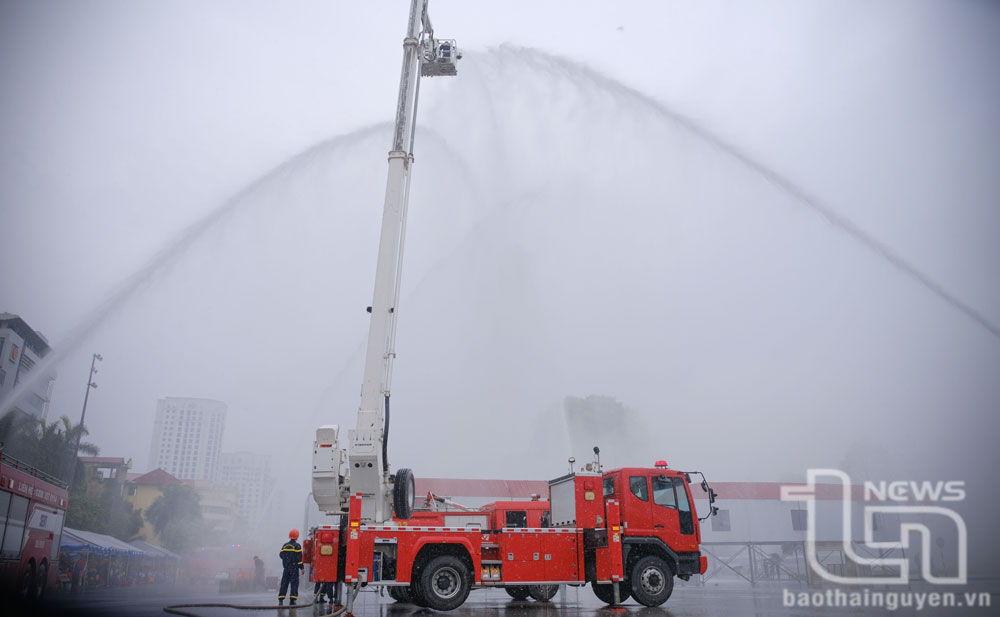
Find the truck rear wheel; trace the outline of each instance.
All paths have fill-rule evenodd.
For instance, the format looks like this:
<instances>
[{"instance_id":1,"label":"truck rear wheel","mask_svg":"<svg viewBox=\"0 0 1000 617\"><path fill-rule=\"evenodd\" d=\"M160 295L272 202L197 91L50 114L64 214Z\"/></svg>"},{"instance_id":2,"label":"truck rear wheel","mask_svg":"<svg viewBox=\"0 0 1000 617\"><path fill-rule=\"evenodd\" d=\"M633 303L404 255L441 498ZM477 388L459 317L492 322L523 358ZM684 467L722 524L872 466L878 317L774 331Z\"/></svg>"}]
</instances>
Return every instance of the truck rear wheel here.
<instances>
[{"instance_id":1,"label":"truck rear wheel","mask_svg":"<svg viewBox=\"0 0 1000 617\"><path fill-rule=\"evenodd\" d=\"M532 585L528 586L528 592L533 599L540 602L549 602L556 594L560 586L553 584L551 585Z\"/></svg>"},{"instance_id":2,"label":"truck rear wheel","mask_svg":"<svg viewBox=\"0 0 1000 617\"><path fill-rule=\"evenodd\" d=\"M512 599L519 600L526 600L529 596L528 587L523 585L513 585L511 586L506 586L505 590Z\"/></svg>"},{"instance_id":3,"label":"truck rear wheel","mask_svg":"<svg viewBox=\"0 0 1000 617\"><path fill-rule=\"evenodd\" d=\"M415 483L412 470L405 468L397 470L393 483L393 507L396 518L403 520L408 520L412 515L415 502Z\"/></svg>"},{"instance_id":4,"label":"truck rear wheel","mask_svg":"<svg viewBox=\"0 0 1000 617\"><path fill-rule=\"evenodd\" d=\"M43 598L47 584L47 573L48 567L47 562L43 561L39 567L35 582L34 599L39 601Z\"/></svg>"},{"instance_id":5,"label":"truck rear wheel","mask_svg":"<svg viewBox=\"0 0 1000 617\"><path fill-rule=\"evenodd\" d=\"M597 597L606 604L613 605L614 601L614 593L613 584L609 583L602 584L591 582L592 589ZM619 582L619 602L624 603L630 596L631 588L627 581Z\"/></svg>"},{"instance_id":6,"label":"truck rear wheel","mask_svg":"<svg viewBox=\"0 0 1000 617\"><path fill-rule=\"evenodd\" d=\"M411 603L411 600L408 586L388 586L388 593L393 600L402 603Z\"/></svg>"},{"instance_id":7,"label":"truck rear wheel","mask_svg":"<svg viewBox=\"0 0 1000 617\"><path fill-rule=\"evenodd\" d=\"M32 600L35 593L35 571L34 562L31 561L25 571L18 589L18 594L21 599L25 601L29 601Z\"/></svg>"},{"instance_id":8,"label":"truck rear wheel","mask_svg":"<svg viewBox=\"0 0 1000 617\"><path fill-rule=\"evenodd\" d=\"M424 569L421 575L421 583L420 588L429 608L442 611L451 610L461 605L466 599L470 590L470 579L468 570L462 560L452 555L441 555L432 559Z\"/></svg>"},{"instance_id":9,"label":"truck rear wheel","mask_svg":"<svg viewBox=\"0 0 1000 617\"><path fill-rule=\"evenodd\" d=\"M674 578L673 570L663 559L650 555L638 560L632 570L632 595L640 603L646 606L653 607L663 604L672 594Z\"/></svg>"}]
</instances>

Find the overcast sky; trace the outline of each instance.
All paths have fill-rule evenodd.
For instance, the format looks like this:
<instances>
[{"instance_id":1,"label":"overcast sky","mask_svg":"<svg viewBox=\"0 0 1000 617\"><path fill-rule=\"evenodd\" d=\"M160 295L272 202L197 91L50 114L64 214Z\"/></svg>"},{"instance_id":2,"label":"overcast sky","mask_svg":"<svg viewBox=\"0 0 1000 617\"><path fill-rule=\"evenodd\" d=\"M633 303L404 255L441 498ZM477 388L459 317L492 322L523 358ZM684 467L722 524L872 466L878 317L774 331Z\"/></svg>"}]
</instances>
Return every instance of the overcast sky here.
<instances>
[{"instance_id":1,"label":"overcast sky","mask_svg":"<svg viewBox=\"0 0 1000 617\"><path fill-rule=\"evenodd\" d=\"M433 2L430 10L438 37L455 37L466 54L456 78L426 80L422 88L395 373L390 461L422 475L545 478L560 474L569 451L562 397L598 394L616 397L643 423L635 443L601 444L612 464L649 464L654 456L728 480L770 480L801 476L808 467L839 465L861 450L872 453L869 476L976 475L977 466L995 467L1000 371L1000 339L828 221L753 166L703 137L712 134L849 220L991 322L1000 324L1000 175L1000 80L995 79L1000 13L992 2ZM60 364L51 413L78 418L90 353L104 354L86 423L104 455L129 457L145 471L156 398L167 396L211 397L229 403L224 450L249 449L274 455L292 503L308 492L308 453L317 423L354 423L370 299L407 2L11 2L0 4L0 309L19 314L68 354ZM89 316L146 262L208 216L213 226L182 246L95 326ZM996 500L995 483L980 484Z\"/></svg>"}]
</instances>

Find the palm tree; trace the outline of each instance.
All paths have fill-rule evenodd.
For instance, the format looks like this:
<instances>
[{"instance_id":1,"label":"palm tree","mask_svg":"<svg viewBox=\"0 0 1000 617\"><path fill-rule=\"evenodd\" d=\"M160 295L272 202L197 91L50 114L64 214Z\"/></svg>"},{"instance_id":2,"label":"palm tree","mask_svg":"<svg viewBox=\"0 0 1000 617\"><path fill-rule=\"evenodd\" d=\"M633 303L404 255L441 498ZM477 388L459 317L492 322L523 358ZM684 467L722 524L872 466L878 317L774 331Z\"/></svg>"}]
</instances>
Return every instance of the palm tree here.
<instances>
[{"instance_id":1,"label":"palm tree","mask_svg":"<svg viewBox=\"0 0 1000 617\"><path fill-rule=\"evenodd\" d=\"M89 433L83 425L73 425L68 416L62 416L58 421L49 423L44 420L38 421L31 417L16 411L12 411L0 418L0 439L5 443L4 451L10 455L51 475L67 480L73 472L77 453L77 438L81 439ZM81 441L79 445L79 453L94 455L99 454L99 448L93 443Z\"/></svg>"},{"instance_id":2,"label":"palm tree","mask_svg":"<svg viewBox=\"0 0 1000 617\"><path fill-rule=\"evenodd\" d=\"M38 440L40 468L52 474L68 480L74 472L77 457L80 453L92 456L99 454L99 449L95 444L81 441L89 432L84 425L73 425L70 419L64 415L57 422L49 423L43 420L39 423L40 431ZM76 443L81 439L78 449Z\"/></svg>"}]
</instances>

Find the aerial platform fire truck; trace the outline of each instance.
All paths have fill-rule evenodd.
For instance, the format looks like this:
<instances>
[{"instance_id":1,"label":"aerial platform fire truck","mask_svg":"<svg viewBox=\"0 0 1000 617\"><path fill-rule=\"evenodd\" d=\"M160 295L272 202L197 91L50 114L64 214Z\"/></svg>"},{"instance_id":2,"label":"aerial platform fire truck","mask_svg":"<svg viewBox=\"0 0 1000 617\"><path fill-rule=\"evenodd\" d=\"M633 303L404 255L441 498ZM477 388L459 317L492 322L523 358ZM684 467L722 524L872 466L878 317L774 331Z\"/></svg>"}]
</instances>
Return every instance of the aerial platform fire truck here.
<instances>
[{"instance_id":1,"label":"aerial platform fire truck","mask_svg":"<svg viewBox=\"0 0 1000 617\"><path fill-rule=\"evenodd\" d=\"M320 510L331 517L331 524L312 528L304 545L311 580L348 585L347 612L359 587L384 585L393 598L438 610L450 610L462 605L472 588L503 587L515 598L550 599L560 584L590 585L600 600L615 605L630 597L647 606L659 606L672 595L674 576L684 580L706 571L708 559L700 553L700 523L690 489L693 474L701 475L701 487L709 496L709 516L715 512L715 494L700 473L675 471L661 461L652 467L603 470L596 446L595 461L576 471L570 458L570 473L550 481L548 500L498 502L476 509L453 507L435 511L415 511L415 485L412 471L405 468L391 474L387 456L390 391L406 217L413 155L414 127L420 76L456 75L460 54L453 40L436 39L427 11L427 0L411 0L392 148L388 155L388 173L363 381L356 427L348 432L346 450L340 447L340 427L328 424L317 428L313 459L313 496ZM448 500L434 498L427 505Z\"/></svg>"}]
</instances>

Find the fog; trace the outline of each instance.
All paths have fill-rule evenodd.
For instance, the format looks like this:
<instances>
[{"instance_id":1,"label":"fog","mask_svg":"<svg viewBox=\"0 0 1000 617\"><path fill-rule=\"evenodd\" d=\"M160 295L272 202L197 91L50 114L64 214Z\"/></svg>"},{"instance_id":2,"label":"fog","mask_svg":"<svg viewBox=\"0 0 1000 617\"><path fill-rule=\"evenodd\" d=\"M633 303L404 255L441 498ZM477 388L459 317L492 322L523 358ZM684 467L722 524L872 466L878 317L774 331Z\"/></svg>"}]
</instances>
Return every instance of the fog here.
<instances>
[{"instance_id":1,"label":"fog","mask_svg":"<svg viewBox=\"0 0 1000 617\"><path fill-rule=\"evenodd\" d=\"M1000 494L992 481L1000 395L1000 259L997 253L1000 146L1000 87L995 77L1000 11L988 3L821 3L572 5L511 2L492 7L436 0L431 5L437 35L456 38L465 52L457 78L424 80L421 93L394 374L389 462L422 476L545 479L562 474L568 456L586 459L597 444L607 465L649 465L655 458L723 480L796 480L810 467L838 466L870 479L956 478L968 482L970 536L996 543L987 526ZM46 334L60 360L50 415L78 417L91 352L104 355L86 418L93 442L145 472L156 399L165 396L210 397L229 404L223 449L271 453L281 484L272 534L302 520L314 428L326 423L354 426L371 295L406 6L213 2L196 5L93 3L5 3L0 10L2 260L0 304ZM626 410L614 415L567 413L566 397L608 396Z\"/></svg>"}]
</instances>

